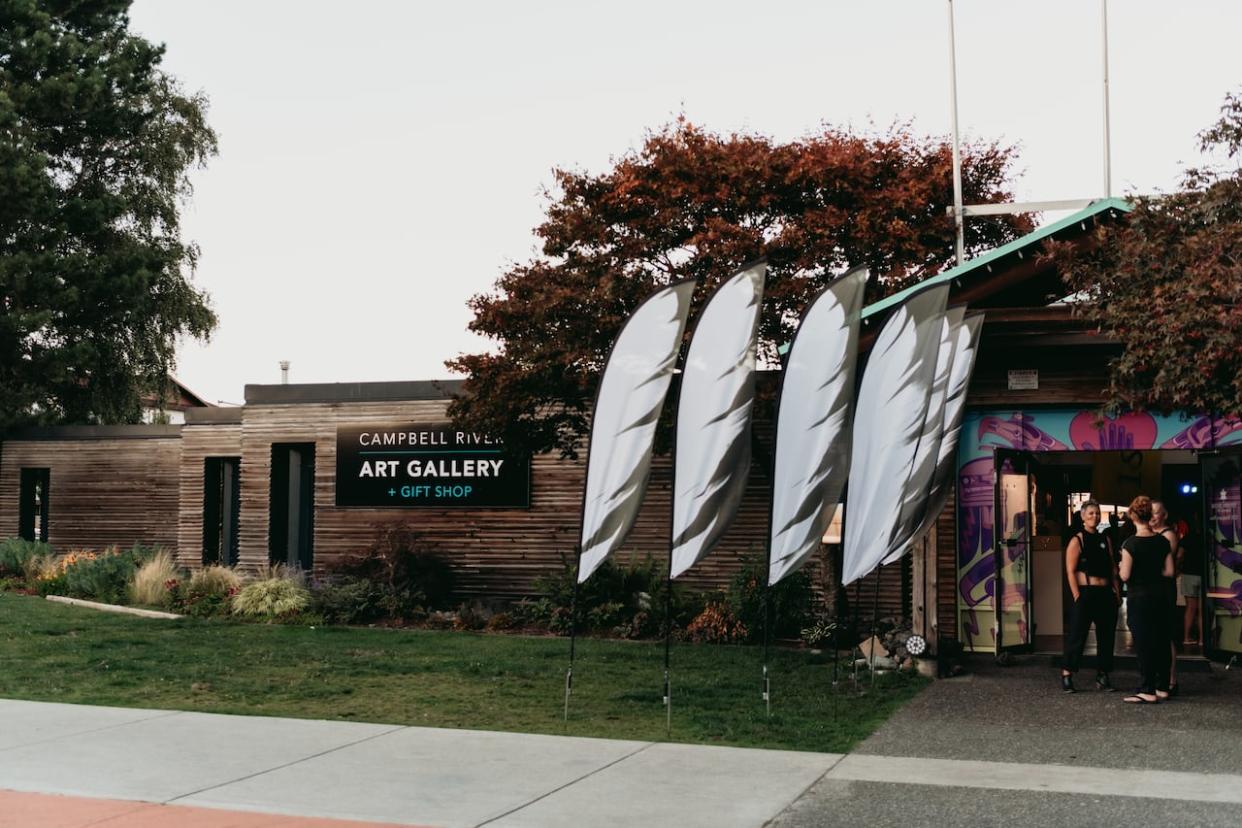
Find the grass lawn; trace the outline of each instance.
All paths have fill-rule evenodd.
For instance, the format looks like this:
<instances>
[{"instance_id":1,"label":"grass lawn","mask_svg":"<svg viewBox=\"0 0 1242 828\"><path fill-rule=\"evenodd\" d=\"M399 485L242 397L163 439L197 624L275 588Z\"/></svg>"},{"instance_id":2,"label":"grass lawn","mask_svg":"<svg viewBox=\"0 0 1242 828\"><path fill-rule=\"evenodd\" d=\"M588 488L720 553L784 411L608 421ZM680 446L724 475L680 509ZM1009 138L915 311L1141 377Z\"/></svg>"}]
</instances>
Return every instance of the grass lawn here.
<instances>
[{"instance_id":1,"label":"grass lawn","mask_svg":"<svg viewBox=\"0 0 1242 828\"><path fill-rule=\"evenodd\" d=\"M873 688L863 680L858 692L845 680L833 692L831 661L804 651L772 651L773 715L767 718L760 695L760 653L758 648L675 644L672 651L673 712L671 736L666 736L662 696L663 643L579 640L570 722L562 721L563 680L568 657L568 639L448 632L245 624L215 619L154 620L98 612L11 593L0 593L0 697L45 701L637 739L843 752L864 738L927 682L915 675L880 675Z\"/></svg>"}]
</instances>

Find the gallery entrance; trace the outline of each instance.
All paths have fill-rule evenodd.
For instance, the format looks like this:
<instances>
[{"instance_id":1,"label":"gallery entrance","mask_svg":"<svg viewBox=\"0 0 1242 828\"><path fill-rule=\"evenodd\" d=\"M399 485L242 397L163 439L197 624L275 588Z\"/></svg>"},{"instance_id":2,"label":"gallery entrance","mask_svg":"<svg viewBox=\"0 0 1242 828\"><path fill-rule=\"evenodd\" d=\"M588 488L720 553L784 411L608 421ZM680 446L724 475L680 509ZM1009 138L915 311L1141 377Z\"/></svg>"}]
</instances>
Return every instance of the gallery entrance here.
<instances>
[{"instance_id":1,"label":"gallery entrance","mask_svg":"<svg viewBox=\"0 0 1242 828\"><path fill-rule=\"evenodd\" d=\"M1131 499L1141 492L1164 502L1170 514L1170 523L1183 537L1184 572L1202 574L1179 585L1179 618L1190 608L1192 640L1202 642L1185 647L1184 657L1229 656L1242 650L1242 451L1231 449L1213 453L1176 450L1140 451L1074 451L1030 452L1001 449L995 451L995 484L996 569L994 585L996 652L1060 653L1072 603L1064 568L1064 550L1069 538L1082 527L1078 513L1082 503L1091 499L1101 504L1101 530L1112 538L1115 550L1132 530L1124 514ZM1133 654L1124 601L1119 611L1114 650L1117 655ZM1085 653L1095 655L1095 633L1092 629Z\"/></svg>"}]
</instances>

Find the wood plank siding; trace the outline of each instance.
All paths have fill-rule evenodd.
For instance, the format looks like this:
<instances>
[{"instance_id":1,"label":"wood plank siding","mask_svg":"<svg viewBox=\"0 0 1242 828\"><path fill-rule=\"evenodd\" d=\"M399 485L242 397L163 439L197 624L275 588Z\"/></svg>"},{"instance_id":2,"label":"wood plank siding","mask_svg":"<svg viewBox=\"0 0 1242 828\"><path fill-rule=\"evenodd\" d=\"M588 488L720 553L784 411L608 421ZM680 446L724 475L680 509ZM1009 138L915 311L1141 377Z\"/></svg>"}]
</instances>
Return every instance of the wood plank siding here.
<instances>
[{"instance_id":1,"label":"wood plank siding","mask_svg":"<svg viewBox=\"0 0 1242 828\"><path fill-rule=\"evenodd\" d=\"M177 555L180 565L193 568L201 565L203 554L203 528L205 489L205 460L211 457L240 457L242 427L238 411L237 422L197 424L190 422L182 428L182 452L179 473L179 507Z\"/></svg>"},{"instance_id":2,"label":"wood plank siding","mask_svg":"<svg viewBox=\"0 0 1242 828\"><path fill-rule=\"evenodd\" d=\"M346 556L366 550L383 526L401 522L414 528L457 569L460 591L469 596L513 598L534 594L536 580L572 559L578 535L584 467L582 461L567 461L553 455L539 455L532 460L531 509L468 510L344 508L335 506L336 429L340 426L362 426L406 422L432 425L445 423L447 400L247 405L241 433L241 502L240 564L252 567L268 561L268 546L271 446L275 443L313 443L315 447L314 561L317 572ZM736 521L715 553L678 580L692 590L720 589L727 585L747 555L762 556L766 526L768 481L756 463ZM646 502L618 560L667 559L670 459L655 458Z\"/></svg>"},{"instance_id":3,"label":"wood plank siding","mask_svg":"<svg viewBox=\"0 0 1242 828\"><path fill-rule=\"evenodd\" d=\"M21 435L6 437L0 448L0 538L18 535L20 474L22 467L49 468L48 542L59 552L82 548L128 547L138 542L175 549L178 539L179 474L181 466L181 441L175 429L131 433L145 436L119 439L102 435L118 433L105 428L79 431L80 438L21 439ZM73 433L72 429L48 430L49 435Z\"/></svg>"}]
</instances>

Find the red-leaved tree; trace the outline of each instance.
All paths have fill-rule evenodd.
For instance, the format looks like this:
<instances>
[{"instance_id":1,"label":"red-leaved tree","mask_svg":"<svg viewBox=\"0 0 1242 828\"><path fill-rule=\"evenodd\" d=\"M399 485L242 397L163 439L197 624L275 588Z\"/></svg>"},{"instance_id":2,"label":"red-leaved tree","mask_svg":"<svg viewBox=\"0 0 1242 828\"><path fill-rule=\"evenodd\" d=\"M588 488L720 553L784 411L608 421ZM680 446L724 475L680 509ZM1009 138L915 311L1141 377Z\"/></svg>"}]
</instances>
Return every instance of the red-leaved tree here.
<instances>
[{"instance_id":1,"label":"red-leaved tree","mask_svg":"<svg viewBox=\"0 0 1242 828\"><path fill-rule=\"evenodd\" d=\"M763 358L773 360L778 343L790 340L803 307L832 276L850 266L867 265L873 274L870 299L895 291L952 265L954 224L946 209L952 204L951 148L943 139L920 136L900 126L874 136L835 128L785 144L754 134L717 135L680 120L648 135L641 149L622 156L602 175L558 168L543 223L534 230L543 243L543 255L503 273L491 293L472 297L473 329L498 343L495 353L463 354L445 364L466 376L464 391L451 403L450 414L460 426L501 436L509 447L521 451L557 450L570 457L588 430L590 402L608 350L623 321L650 292L674 279L697 278L694 313L717 284L743 262L766 254L770 268L760 330ZM995 143L974 143L963 149L964 203L1009 200L1014 149ZM965 246L974 252L1004 243L1031 229L1028 216L969 222Z\"/></svg>"},{"instance_id":2,"label":"red-leaved tree","mask_svg":"<svg viewBox=\"0 0 1242 828\"><path fill-rule=\"evenodd\" d=\"M1226 160L1223 165L1187 169L1179 192L1162 196L1133 198L1133 209L1122 223L1097 229L1094 247L1078 253L1063 244L1054 250L1069 287L1083 296L1076 306L1085 317L1098 324L1102 333L1119 341L1125 349L1111 367L1108 408L1175 410L1221 415L1242 414L1242 124L1242 96L1233 93L1226 98L1219 121L1199 135L1201 150Z\"/></svg>"}]
</instances>

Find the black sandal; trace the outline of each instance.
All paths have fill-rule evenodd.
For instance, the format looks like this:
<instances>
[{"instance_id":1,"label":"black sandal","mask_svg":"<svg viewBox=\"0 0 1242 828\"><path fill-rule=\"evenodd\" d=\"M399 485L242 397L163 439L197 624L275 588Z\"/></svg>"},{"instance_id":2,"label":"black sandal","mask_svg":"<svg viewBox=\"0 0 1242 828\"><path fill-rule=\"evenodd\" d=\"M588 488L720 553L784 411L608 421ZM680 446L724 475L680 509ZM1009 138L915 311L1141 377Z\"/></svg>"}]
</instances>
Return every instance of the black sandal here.
<instances>
[{"instance_id":1,"label":"black sandal","mask_svg":"<svg viewBox=\"0 0 1242 828\"><path fill-rule=\"evenodd\" d=\"M1159 704L1159 697L1154 697L1150 699L1144 698L1144 694L1137 694L1124 697L1122 700L1124 703L1135 704Z\"/></svg>"}]
</instances>

